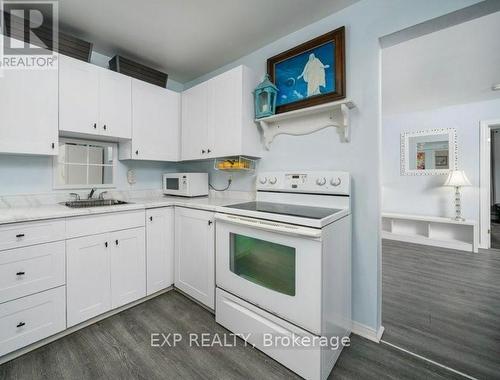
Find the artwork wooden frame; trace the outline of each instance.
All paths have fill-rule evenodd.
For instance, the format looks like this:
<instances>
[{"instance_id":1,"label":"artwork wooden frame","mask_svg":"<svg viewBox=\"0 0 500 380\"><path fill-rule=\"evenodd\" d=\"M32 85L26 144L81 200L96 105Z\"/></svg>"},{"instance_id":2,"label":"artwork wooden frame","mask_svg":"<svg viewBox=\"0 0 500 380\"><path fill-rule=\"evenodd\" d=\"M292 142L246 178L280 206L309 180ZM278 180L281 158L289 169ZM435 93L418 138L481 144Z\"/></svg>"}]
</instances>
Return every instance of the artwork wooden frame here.
<instances>
[{"instance_id":1,"label":"artwork wooden frame","mask_svg":"<svg viewBox=\"0 0 500 380\"><path fill-rule=\"evenodd\" d=\"M289 87L296 86L295 82L302 79L306 71L307 63L307 59L304 67L304 58L313 56L313 61L315 52L320 52L327 64L322 66L323 70L323 85L314 87L317 91L310 91L310 83L307 83L307 93L292 90L296 97L289 99L282 97L287 97L287 93L281 90L281 95L278 91L278 102L276 108L276 113L281 113L326 103L342 99L346 97L345 52L345 26L339 28L272 57L267 60L267 71L272 82L280 89L284 89L285 84L282 85L283 77L279 74L284 71L278 67L278 75L276 71L277 66L285 64L291 60L297 61L298 66L300 59L304 70L300 76L293 75L284 82ZM297 74L297 68L292 68L292 73ZM333 52L333 57L329 57L331 52ZM321 66L322 61L317 60ZM305 83L301 83L303 88ZM323 92L320 91L323 86Z\"/></svg>"}]
</instances>

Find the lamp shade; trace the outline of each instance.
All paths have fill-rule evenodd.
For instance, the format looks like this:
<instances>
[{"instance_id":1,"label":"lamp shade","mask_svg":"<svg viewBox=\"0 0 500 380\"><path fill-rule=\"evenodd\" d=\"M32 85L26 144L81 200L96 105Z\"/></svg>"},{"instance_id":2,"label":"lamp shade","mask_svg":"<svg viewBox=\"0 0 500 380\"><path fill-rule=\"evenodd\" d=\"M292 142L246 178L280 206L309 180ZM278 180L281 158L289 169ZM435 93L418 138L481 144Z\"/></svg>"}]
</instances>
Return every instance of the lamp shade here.
<instances>
[{"instance_id":1,"label":"lamp shade","mask_svg":"<svg viewBox=\"0 0 500 380\"><path fill-rule=\"evenodd\" d=\"M463 187L461 186L471 186L471 184L463 170L453 170L452 172L451 170L446 181L443 186Z\"/></svg>"}]
</instances>

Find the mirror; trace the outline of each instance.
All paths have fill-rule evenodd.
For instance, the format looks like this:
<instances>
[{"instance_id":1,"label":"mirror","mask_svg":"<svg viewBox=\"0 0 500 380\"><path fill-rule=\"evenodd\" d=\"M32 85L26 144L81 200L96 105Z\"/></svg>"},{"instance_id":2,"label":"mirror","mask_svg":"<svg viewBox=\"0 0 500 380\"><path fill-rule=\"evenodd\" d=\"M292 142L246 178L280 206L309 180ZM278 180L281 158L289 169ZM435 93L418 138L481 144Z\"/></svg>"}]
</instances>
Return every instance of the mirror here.
<instances>
[{"instance_id":1,"label":"mirror","mask_svg":"<svg viewBox=\"0 0 500 380\"><path fill-rule=\"evenodd\" d=\"M439 130L432 130L413 132L406 132L401 135L401 175L427 175L446 174L451 170L456 168L456 129L441 129Z\"/></svg>"},{"instance_id":2,"label":"mirror","mask_svg":"<svg viewBox=\"0 0 500 380\"><path fill-rule=\"evenodd\" d=\"M54 158L54 187L58 189L72 188L70 189L98 187L113 187L114 183L114 174L116 165L116 144L76 140L61 139L59 143L59 151L58 156Z\"/></svg>"}]
</instances>

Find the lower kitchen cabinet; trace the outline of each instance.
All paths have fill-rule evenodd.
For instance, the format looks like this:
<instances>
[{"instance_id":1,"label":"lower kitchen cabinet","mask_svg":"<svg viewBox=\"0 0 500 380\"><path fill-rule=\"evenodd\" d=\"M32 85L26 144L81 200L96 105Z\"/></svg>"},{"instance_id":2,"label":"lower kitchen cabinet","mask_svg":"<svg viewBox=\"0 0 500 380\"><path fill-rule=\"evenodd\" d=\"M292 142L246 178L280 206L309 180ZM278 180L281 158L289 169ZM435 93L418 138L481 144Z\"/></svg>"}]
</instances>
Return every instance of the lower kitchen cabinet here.
<instances>
[{"instance_id":1,"label":"lower kitchen cabinet","mask_svg":"<svg viewBox=\"0 0 500 380\"><path fill-rule=\"evenodd\" d=\"M59 287L0 304L0 356L16 350L62 331L66 328L65 303L65 286Z\"/></svg>"},{"instance_id":2,"label":"lower kitchen cabinet","mask_svg":"<svg viewBox=\"0 0 500 380\"><path fill-rule=\"evenodd\" d=\"M110 310L111 306L110 271L110 255L109 234L102 234L66 240L67 266L67 320L68 328Z\"/></svg>"},{"instance_id":3,"label":"lower kitchen cabinet","mask_svg":"<svg viewBox=\"0 0 500 380\"><path fill-rule=\"evenodd\" d=\"M111 307L116 308L146 296L146 267L145 244L145 228L135 228L116 232L109 235L111 247Z\"/></svg>"},{"instance_id":4,"label":"lower kitchen cabinet","mask_svg":"<svg viewBox=\"0 0 500 380\"><path fill-rule=\"evenodd\" d=\"M106 312L113 308L121 306L146 296L145 242L145 236L144 227L71 239L66 241L67 263L67 317L68 327L72 326Z\"/></svg>"},{"instance_id":5,"label":"lower kitchen cabinet","mask_svg":"<svg viewBox=\"0 0 500 380\"><path fill-rule=\"evenodd\" d=\"M146 211L146 251L147 273L147 295L149 295L166 288L170 286L174 283L174 207L166 207L164 208L150 209Z\"/></svg>"},{"instance_id":6,"label":"lower kitchen cabinet","mask_svg":"<svg viewBox=\"0 0 500 380\"><path fill-rule=\"evenodd\" d=\"M213 212L177 207L175 211L175 286L179 289L213 310L214 306L215 280L214 269L215 254L214 247L215 240L214 215Z\"/></svg>"}]
</instances>

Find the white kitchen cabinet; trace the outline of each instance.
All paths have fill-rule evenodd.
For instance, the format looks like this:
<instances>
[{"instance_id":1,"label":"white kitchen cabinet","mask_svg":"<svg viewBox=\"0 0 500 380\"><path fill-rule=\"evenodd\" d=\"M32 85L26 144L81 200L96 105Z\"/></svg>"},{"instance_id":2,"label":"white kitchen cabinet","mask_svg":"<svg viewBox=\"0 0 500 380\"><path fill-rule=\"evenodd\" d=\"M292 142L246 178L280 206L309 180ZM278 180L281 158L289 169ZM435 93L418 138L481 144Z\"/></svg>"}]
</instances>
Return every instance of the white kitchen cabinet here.
<instances>
[{"instance_id":1,"label":"white kitchen cabinet","mask_svg":"<svg viewBox=\"0 0 500 380\"><path fill-rule=\"evenodd\" d=\"M144 228L135 228L116 232L109 234L110 243L112 247L111 251L111 263L110 267L111 273L111 308L116 308L124 305L146 296L146 267L145 244L145 232Z\"/></svg>"},{"instance_id":2,"label":"white kitchen cabinet","mask_svg":"<svg viewBox=\"0 0 500 380\"><path fill-rule=\"evenodd\" d=\"M166 207L146 210L146 250L147 272L147 296L156 292L171 286L174 282L174 207Z\"/></svg>"},{"instance_id":3,"label":"white kitchen cabinet","mask_svg":"<svg viewBox=\"0 0 500 380\"><path fill-rule=\"evenodd\" d=\"M61 286L56 288L0 304L0 356L16 350L62 331L66 328L65 287Z\"/></svg>"},{"instance_id":4,"label":"white kitchen cabinet","mask_svg":"<svg viewBox=\"0 0 500 380\"><path fill-rule=\"evenodd\" d=\"M60 55L59 66L59 130L68 135L85 136L104 136L117 139L131 139L131 114L132 110L131 99L131 78L94 65L65 56Z\"/></svg>"},{"instance_id":5,"label":"white kitchen cabinet","mask_svg":"<svg viewBox=\"0 0 500 380\"><path fill-rule=\"evenodd\" d=\"M191 160L203 158L208 158L207 154L209 144L208 139L208 83L204 82L187 90L182 93L182 125L181 152L182 160Z\"/></svg>"},{"instance_id":6,"label":"white kitchen cabinet","mask_svg":"<svg viewBox=\"0 0 500 380\"><path fill-rule=\"evenodd\" d=\"M260 153L260 136L257 125L254 123L253 98L252 92L256 86L258 81L250 69L245 66L239 66L189 89L182 93L182 130L181 135L182 145L181 156L182 160L190 160L239 155L258 157Z\"/></svg>"},{"instance_id":7,"label":"white kitchen cabinet","mask_svg":"<svg viewBox=\"0 0 500 380\"><path fill-rule=\"evenodd\" d=\"M50 69L37 70L29 69L4 69L0 81L0 153L47 155L58 155L58 69Z\"/></svg>"},{"instance_id":8,"label":"white kitchen cabinet","mask_svg":"<svg viewBox=\"0 0 500 380\"><path fill-rule=\"evenodd\" d=\"M132 78L132 140L120 144L119 155L119 160L142 160L179 161L181 96L176 92L138 80Z\"/></svg>"},{"instance_id":9,"label":"white kitchen cabinet","mask_svg":"<svg viewBox=\"0 0 500 380\"><path fill-rule=\"evenodd\" d=\"M65 284L65 241L60 241L52 243L35 245L26 247L3 251L0 254L0 303L8 301L42 291L60 286Z\"/></svg>"},{"instance_id":10,"label":"white kitchen cabinet","mask_svg":"<svg viewBox=\"0 0 500 380\"><path fill-rule=\"evenodd\" d=\"M212 212L178 207L175 212L175 286L201 303L212 309L214 308L215 281L214 268L215 255L214 254L214 242L215 236L214 215Z\"/></svg>"},{"instance_id":11,"label":"white kitchen cabinet","mask_svg":"<svg viewBox=\"0 0 500 380\"><path fill-rule=\"evenodd\" d=\"M72 326L110 310L111 306L111 292L110 251L112 248L109 241L109 234L101 234L69 240L66 241L67 263L66 269L67 293L67 323L68 327Z\"/></svg>"},{"instance_id":12,"label":"white kitchen cabinet","mask_svg":"<svg viewBox=\"0 0 500 380\"><path fill-rule=\"evenodd\" d=\"M108 136L120 139L130 139L132 136L132 111L131 78L113 71L104 69L99 69L99 120L100 134L104 136Z\"/></svg>"}]
</instances>

